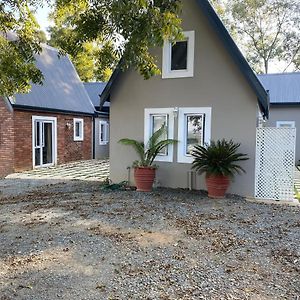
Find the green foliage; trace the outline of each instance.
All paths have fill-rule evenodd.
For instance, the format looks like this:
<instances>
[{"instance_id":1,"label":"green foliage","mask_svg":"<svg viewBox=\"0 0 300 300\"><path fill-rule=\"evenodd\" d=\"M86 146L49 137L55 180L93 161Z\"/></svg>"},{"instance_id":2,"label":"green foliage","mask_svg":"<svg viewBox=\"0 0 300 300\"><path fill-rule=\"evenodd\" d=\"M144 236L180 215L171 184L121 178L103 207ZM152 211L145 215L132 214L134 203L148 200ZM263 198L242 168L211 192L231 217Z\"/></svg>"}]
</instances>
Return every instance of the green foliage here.
<instances>
[{"instance_id":1,"label":"green foliage","mask_svg":"<svg viewBox=\"0 0 300 300\"><path fill-rule=\"evenodd\" d=\"M205 173L208 175L220 175L232 177L236 174L238 174L245 171L237 162L248 160L247 154L239 153L237 151L240 146L240 143L235 143L231 140L229 141L222 139L223 140L211 141L211 145L201 146L197 144L192 152L194 160L192 164L192 168L201 174Z\"/></svg>"},{"instance_id":2,"label":"green foliage","mask_svg":"<svg viewBox=\"0 0 300 300\"><path fill-rule=\"evenodd\" d=\"M136 140L130 139L125 138L120 140L119 143L126 145L132 146L138 155L139 157L139 161L135 161L133 164L134 167L148 167L152 166L154 161L157 156L163 149L169 145L178 142L173 139L163 139L167 132L167 128L164 124L160 129L155 132L150 138L146 146L145 147L144 143Z\"/></svg>"},{"instance_id":3,"label":"green foliage","mask_svg":"<svg viewBox=\"0 0 300 300\"><path fill-rule=\"evenodd\" d=\"M300 54L300 4L299 0L229 0L225 5L226 9L224 12L226 24L230 24L229 29L240 47L245 54L252 67L259 73L268 73L270 63L281 62L284 66L283 71L286 71L289 67L293 69L299 68ZM213 0L218 2L221 0Z\"/></svg>"},{"instance_id":4,"label":"green foliage","mask_svg":"<svg viewBox=\"0 0 300 300\"><path fill-rule=\"evenodd\" d=\"M72 41L73 37L72 29L63 27L60 28L56 27L49 28L50 38L48 44L61 50L62 53L73 53L70 57L74 65L81 80L85 82L96 81L108 81L110 77L115 64L118 59L114 56L113 45L109 42L102 42L98 40L93 42L85 42L74 52L72 48L74 46Z\"/></svg>"},{"instance_id":5,"label":"green foliage","mask_svg":"<svg viewBox=\"0 0 300 300\"><path fill-rule=\"evenodd\" d=\"M70 22L70 18L75 18L76 14L71 16L69 15L74 11L64 10L60 11L59 16L52 14L52 19L53 17L57 25L54 27L50 27L48 30L50 34L50 39L48 44L61 50L62 53L68 53L82 81L86 82L95 81L108 81L112 73L112 70L119 59L120 58L115 56L114 48L111 41L105 41L99 37L96 40L84 42L78 45L75 33Z\"/></svg>"},{"instance_id":6,"label":"green foliage","mask_svg":"<svg viewBox=\"0 0 300 300\"><path fill-rule=\"evenodd\" d=\"M99 42L102 46L96 61L97 74L99 74L101 69L112 69L120 58L123 57L123 68L132 67L136 69L147 79L154 75L159 74L160 71L156 64L156 60L149 52L149 48L157 46L162 46L164 39L168 38L174 40L182 37L181 26L181 20L179 16L181 9L181 0L134 0L130 1L108 0L89 1L85 0L56 0L55 7L52 17L55 20L55 24L59 29L70 30L65 36L66 47L61 43L59 46L74 58L83 50L85 44Z\"/></svg>"},{"instance_id":7,"label":"green foliage","mask_svg":"<svg viewBox=\"0 0 300 300\"><path fill-rule=\"evenodd\" d=\"M34 55L41 51L40 42L39 27L29 7L34 7L35 5L42 4L37 0L28 1L22 0L8 0L0 3L0 96L11 96L17 93L29 92L32 83L41 84L43 79L42 74L35 66L35 62Z\"/></svg>"}]
</instances>

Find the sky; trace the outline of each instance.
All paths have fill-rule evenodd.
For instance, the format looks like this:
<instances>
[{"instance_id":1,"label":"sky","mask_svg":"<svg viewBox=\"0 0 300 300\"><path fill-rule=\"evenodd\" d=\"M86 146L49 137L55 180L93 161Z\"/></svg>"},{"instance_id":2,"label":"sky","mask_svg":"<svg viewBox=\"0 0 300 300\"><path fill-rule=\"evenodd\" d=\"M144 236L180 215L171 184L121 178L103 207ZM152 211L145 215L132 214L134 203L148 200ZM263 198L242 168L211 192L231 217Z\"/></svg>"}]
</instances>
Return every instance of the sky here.
<instances>
[{"instance_id":1,"label":"sky","mask_svg":"<svg viewBox=\"0 0 300 300\"><path fill-rule=\"evenodd\" d=\"M51 24L48 19L48 15L50 11L50 10L49 6L45 5L44 7L39 8L35 14L38 22L41 27L41 29L47 33L47 26L48 28Z\"/></svg>"}]
</instances>

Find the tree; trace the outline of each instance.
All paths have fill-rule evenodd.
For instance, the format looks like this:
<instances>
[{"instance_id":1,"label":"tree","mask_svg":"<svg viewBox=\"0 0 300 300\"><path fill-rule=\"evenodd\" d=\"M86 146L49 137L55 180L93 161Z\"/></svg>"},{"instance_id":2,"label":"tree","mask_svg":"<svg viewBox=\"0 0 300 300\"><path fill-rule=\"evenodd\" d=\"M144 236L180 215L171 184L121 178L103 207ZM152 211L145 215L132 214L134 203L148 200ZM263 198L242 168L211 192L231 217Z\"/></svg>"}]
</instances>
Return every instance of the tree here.
<instances>
[{"instance_id":1,"label":"tree","mask_svg":"<svg viewBox=\"0 0 300 300\"><path fill-rule=\"evenodd\" d=\"M68 50L62 46L60 47L66 51L73 57L75 57L84 50L86 43L97 43L99 40L102 44L101 53L101 57L106 58L98 61L100 66L105 66L110 60L111 51L113 52L113 56L117 58L123 57L122 64L122 68L133 67L139 71L146 79L161 72L157 66L155 58L150 54L149 49L156 46L162 46L164 39L168 38L174 40L182 37L180 13L181 9L181 0L133 0L129 1L111 0L97 0L93 1L83 0L56 0L53 18L57 27L71 30L68 34Z\"/></svg>"},{"instance_id":2,"label":"tree","mask_svg":"<svg viewBox=\"0 0 300 300\"><path fill-rule=\"evenodd\" d=\"M231 25L229 29L233 35L252 66L258 73L268 73L270 63L275 61L284 62L284 72L289 67L299 68L300 54L300 2L296 0L228 0L227 8L225 14Z\"/></svg>"},{"instance_id":3,"label":"tree","mask_svg":"<svg viewBox=\"0 0 300 300\"><path fill-rule=\"evenodd\" d=\"M74 45L69 42L72 37L72 28L65 26L67 25L61 26L59 27L52 27L48 29L50 35L50 39L48 42L48 44L61 50L65 53L73 53L70 57L82 81L86 82L93 81L108 81L112 72L112 68L114 68L115 64L118 59L115 55L112 43L109 41L107 42L101 41L98 39L93 42L87 42L83 43L81 48L75 52L71 49L70 45Z\"/></svg>"},{"instance_id":4,"label":"tree","mask_svg":"<svg viewBox=\"0 0 300 300\"><path fill-rule=\"evenodd\" d=\"M121 0L54 0L55 11L54 15L56 24L60 23L60 18L66 15L66 10L70 13L63 27L67 24L73 29L69 41L71 50L70 55L74 56L82 50L87 42L94 43L98 40L107 42L102 48L102 55L105 59L97 63L103 66L110 60L109 52L112 44L115 57L123 57L123 68L131 66L138 70L144 77L148 78L160 72L156 64L155 58L149 53L149 49L154 46L162 46L164 39L168 38L172 40L182 38L180 14L181 0L133 0L129 1ZM0 95L12 95L16 93L27 92L30 88L30 83L42 83L42 74L35 66L34 55L41 51L40 42L37 32L39 28L33 16L33 10L48 0L6 0L0 2ZM13 41L7 38L10 31L15 32L18 38Z\"/></svg>"},{"instance_id":5,"label":"tree","mask_svg":"<svg viewBox=\"0 0 300 300\"><path fill-rule=\"evenodd\" d=\"M37 5L38 1L36 0L6 0L5 3L0 2L0 95L5 96L11 96L16 93L27 92L30 88L30 82L37 83L42 83L42 74L35 66L34 61L35 63L34 55L40 52L40 41L37 33L39 28L29 7L31 5Z\"/></svg>"}]
</instances>

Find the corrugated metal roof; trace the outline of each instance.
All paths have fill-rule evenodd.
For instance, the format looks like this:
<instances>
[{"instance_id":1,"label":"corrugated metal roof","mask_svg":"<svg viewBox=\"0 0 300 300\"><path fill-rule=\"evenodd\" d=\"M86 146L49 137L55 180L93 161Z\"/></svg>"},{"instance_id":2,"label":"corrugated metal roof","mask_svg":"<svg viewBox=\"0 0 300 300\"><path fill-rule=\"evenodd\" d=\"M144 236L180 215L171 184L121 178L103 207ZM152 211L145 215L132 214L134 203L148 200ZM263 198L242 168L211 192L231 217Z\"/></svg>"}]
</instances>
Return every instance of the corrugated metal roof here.
<instances>
[{"instance_id":1,"label":"corrugated metal roof","mask_svg":"<svg viewBox=\"0 0 300 300\"><path fill-rule=\"evenodd\" d=\"M266 90L269 90L270 98L270 104L283 103L300 103L300 72L291 73L271 74L258 75L259 79L264 86Z\"/></svg>"},{"instance_id":2,"label":"corrugated metal roof","mask_svg":"<svg viewBox=\"0 0 300 300\"><path fill-rule=\"evenodd\" d=\"M33 107L45 109L50 109L82 113L93 114L95 110L93 105L70 59L66 56L59 55L58 50L46 45L42 45L43 50L36 58L36 65L38 69L40 69L44 77L43 85L32 85L32 88L30 92L26 94L17 94L11 102L14 105Z\"/></svg>"},{"instance_id":3,"label":"corrugated metal roof","mask_svg":"<svg viewBox=\"0 0 300 300\"><path fill-rule=\"evenodd\" d=\"M100 96L102 93L106 85L106 82L83 82L84 86L91 100L95 107L99 107L100 105Z\"/></svg>"}]
</instances>

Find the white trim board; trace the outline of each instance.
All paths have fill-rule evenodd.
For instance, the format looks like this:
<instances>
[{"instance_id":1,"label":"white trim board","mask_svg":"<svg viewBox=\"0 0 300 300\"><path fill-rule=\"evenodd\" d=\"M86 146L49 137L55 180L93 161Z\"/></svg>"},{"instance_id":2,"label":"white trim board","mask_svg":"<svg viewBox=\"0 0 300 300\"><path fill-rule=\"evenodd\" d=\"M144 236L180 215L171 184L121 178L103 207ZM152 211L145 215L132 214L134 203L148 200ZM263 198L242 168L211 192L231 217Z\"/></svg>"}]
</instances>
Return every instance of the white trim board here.
<instances>
[{"instance_id":1,"label":"white trim board","mask_svg":"<svg viewBox=\"0 0 300 300\"><path fill-rule=\"evenodd\" d=\"M276 121L276 127L278 128L289 127L287 128L291 127L289 128L295 128L295 121Z\"/></svg>"},{"instance_id":2,"label":"white trim board","mask_svg":"<svg viewBox=\"0 0 300 300\"><path fill-rule=\"evenodd\" d=\"M109 122L105 120L100 120L98 126L99 124L99 137L98 135L99 141L99 145L108 145L109 141ZM101 134L102 132L101 125L104 125L103 140L102 142L101 140Z\"/></svg>"},{"instance_id":3,"label":"white trim board","mask_svg":"<svg viewBox=\"0 0 300 300\"><path fill-rule=\"evenodd\" d=\"M185 70L171 70L172 48L172 44L171 42L167 40L164 42L162 60L162 78L165 79L172 78L176 78L193 77L194 75L194 64L195 42L195 31L185 31L183 33L185 37L188 42L187 57L187 69Z\"/></svg>"},{"instance_id":4,"label":"white trim board","mask_svg":"<svg viewBox=\"0 0 300 300\"><path fill-rule=\"evenodd\" d=\"M146 108L144 111L144 140L145 146L149 140L151 133L151 115L168 115L168 138L170 139L174 139L174 108ZM158 155L155 160L155 161L168 162L173 162L173 159L174 147L172 144L168 146L168 154L166 155Z\"/></svg>"},{"instance_id":5,"label":"white trim board","mask_svg":"<svg viewBox=\"0 0 300 300\"><path fill-rule=\"evenodd\" d=\"M37 168L50 166L58 164L57 163L57 119L56 117L40 116L34 116L33 114L32 119L32 164L33 168ZM44 121L48 121L53 122L53 163L39 166L35 166L35 138L34 125L35 121L39 121L37 120Z\"/></svg>"},{"instance_id":6,"label":"white trim board","mask_svg":"<svg viewBox=\"0 0 300 300\"><path fill-rule=\"evenodd\" d=\"M73 121L73 137L74 141L84 141L84 119L80 118L74 118ZM77 136L76 135L76 123L79 123L81 127L81 135ZM80 132L80 127L79 130Z\"/></svg>"},{"instance_id":7,"label":"white trim board","mask_svg":"<svg viewBox=\"0 0 300 300\"><path fill-rule=\"evenodd\" d=\"M190 114L192 115L203 114L205 115L204 124L204 144L209 144L211 139L211 121L212 107L185 107L183 108L179 108L178 121L178 128L177 161L179 163L193 163L193 157L185 153L186 144L186 130L187 130L185 122L185 115Z\"/></svg>"}]
</instances>

